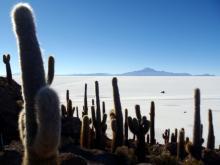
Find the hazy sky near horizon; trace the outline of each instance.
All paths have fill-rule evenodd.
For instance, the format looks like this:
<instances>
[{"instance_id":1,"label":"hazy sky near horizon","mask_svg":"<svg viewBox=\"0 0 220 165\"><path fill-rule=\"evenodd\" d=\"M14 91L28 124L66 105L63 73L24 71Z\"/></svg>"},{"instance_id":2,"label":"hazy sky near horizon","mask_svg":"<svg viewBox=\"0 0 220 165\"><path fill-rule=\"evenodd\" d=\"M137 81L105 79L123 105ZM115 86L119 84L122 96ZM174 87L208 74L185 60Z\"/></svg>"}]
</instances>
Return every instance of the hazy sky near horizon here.
<instances>
[{"instance_id":1,"label":"hazy sky near horizon","mask_svg":"<svg viewBox=\"0 0 220 165\"><path fill-rule=\"evenodd\" d=\"M141 69L146 67L150 67L155 69L176 72L186 72L194 74L207 73L220 75L220 0L67 0L63 1L59 0L28 0L22 2L28 2L33 8L35 12L37 28L37 34L41 47L45 64L49 55L54 55L56 62L56 74L83 73L95 73L100 72L115 73L119 73ZM10 9L20 0L0 0L0 56L4 53L11 53L12 72L17 74L20 70L16 42L12 29L10 15ZM0 74L5 74L5 67L2 61L0 64Z\"/></svg>"}]
</instances>

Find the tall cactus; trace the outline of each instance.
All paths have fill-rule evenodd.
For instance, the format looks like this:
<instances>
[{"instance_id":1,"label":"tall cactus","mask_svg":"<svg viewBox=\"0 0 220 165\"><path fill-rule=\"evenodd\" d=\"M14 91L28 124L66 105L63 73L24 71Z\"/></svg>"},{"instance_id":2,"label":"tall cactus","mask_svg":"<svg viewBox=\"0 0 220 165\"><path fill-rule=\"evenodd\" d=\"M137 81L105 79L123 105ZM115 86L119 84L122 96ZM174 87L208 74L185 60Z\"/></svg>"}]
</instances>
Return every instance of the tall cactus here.
<instances>
[{"instance_id":1,"label":"tall cactus","mask_svg":"<svg viewBox=\"0 0 220 165\"><path fill-rule=\"evenodd\" d=\"M145 149L145 136L148 131L150 127L150 121L147 120L146 116L144 116L142 117L139 104L135 106L136 116L138 118L134 118L132 119L129 115L128 120L128 124L131 131L133 133L137 136L137 148L136 152L138 159L139 162L141 162L145 161L146 150Z\"/></svg>"},{"instance_id":2,"label":"tall cactus","mask_svg":"<svg viewBox=\"0 0 220 165\"><path fill-rule=\"evenodd\" d=\"M124 129L124 144L127 145L128 145L128 111L129 110L125 109L125 116Z\"/></svg>"},{"instance_id":3,"label":"tall cactus","mask_svg":"<svg viewBox=\"0 0 220 165\"><path fill-rule=\"evenodd\" d=\"M208 132L207 147L209 149L213 150L215 146L215 140L214 131L212 117L212 111L213 110L209 109L208 114L208 121L209 123Z\"/></svg>"},{"instance_id":4,"label":"tall cactus","mask_svg":"<svg viewBox=\"0 0 220 165\"><path fill-rule=\"evenodd\" d=\"M202 158L201 157L202 143L202 131L201 127L200 110L200 91L197 87L197 89L195 89L195 97L194 95L195 102L195 106L194 119L193 136L193 145L195 153L194 152L194 157L198 159Z\"/></svg>"},{"instance_id":5,"label":"tall cactus","mask_svg":"<svg viewBox=\"0 0 220 165\"><path fill-rule=\"evenodd\" d=\"M153 101L151 102L150 115L150 120L151 124L150 129L150 144L152 145L156 143L155 136L155 105Z\"/></svg>"},{"instance_id":6,"label":"tall cactus","mask_svg":"<svg viewBox=\"0 0 220 165\"><path fill-rule=\"evenodd\" d=\"M6 71L7 79L10 85L12 81L12 74L10 64L10 56L8 53L7 55L3 55L3 62L5 63L6 67Z\"/></svg>"},{"instance_id":7,"label":"tall cactus","mask_svg":"<svg viewBox=\"0 0 220 165\"><path fill-rule=\"evenodd\" d=\"M23 90L25 102L25 111L22 111L19 121L19 129L25 152L23 159L23 165L32 165L39 164L44 165L49 164L54 165L58 164L58 148L60 139L61 125L59 104L59 100L57 94L53 90L46 86L45 74L39 45L37 40L34 19L32 13L33 12L31 8L28 4L20 3L15 6L12 11L12 20L15 34L17 39L19 50L21 65L23 86Z\"/></svg>"},{"instance_id":8,"label":"tall cactus","mask_svg":"<svg viewBox=\"0 0 220 165\"><path fill-rule=\"evenodd\" d=\"M85 84L84 98L84 104L83 109L82 116L87 115L88 115L88 107L87 94L87 84Z\"/></svg>"},{"instance_id":9,"label":"tall cactus","mask_svg":"<svg viewBox=\"0 0 220 165\"><path fill-rule=\"evenodd\" d=\"M101 125L101 112L100 107L99 92L99 85L97 81L95 82L95 86L96 102L96 111L95 113L95 108L90 109L92 110L92 117L93 125L96 131L95 142L96 147L101 149L102 148L101 139L102 134Z\"/></svg>"},{"instance_id":10,"label":"tall cactus","mask_svg":"<svg viewBox=\"0 0 220 165\"><path fill-rule=\"evenodd\" d=\"M90 137L89 139L90 135L90 129L89 124L90 126L90 120L88 116L86 115L84 115L83 118L81 129L80 139L80 143L81 147L86 148L90 148Z\"/></svg>"},{"instance_id":11,"label":"tall cactus","mask_svg":"<svg viewBox=\"0 0 220 165\"><path fill-rule=\"evenodd\" d=\"M116 131L115 134L115 140L113 140L112 145L112 151L115 152L115 151L118 146L122 146L123 144L123 118L121 104L120 100L120 96L117 82L117 78L115 76L112 81L113 91L114 106L115 114L115 120L117 129L114 131Z\"/></svg>"},{"instance_id":12,"label":"tall cactus","mask_svg":"<svg viewBox=\"0 0 220 165\"><path fill-rule=\"evenodd\" d=\"M179 131L179 139L177 147L177 155L178 159L183 160L185 156L185 132L183 128Z\"/></svg>"}]
</instances>

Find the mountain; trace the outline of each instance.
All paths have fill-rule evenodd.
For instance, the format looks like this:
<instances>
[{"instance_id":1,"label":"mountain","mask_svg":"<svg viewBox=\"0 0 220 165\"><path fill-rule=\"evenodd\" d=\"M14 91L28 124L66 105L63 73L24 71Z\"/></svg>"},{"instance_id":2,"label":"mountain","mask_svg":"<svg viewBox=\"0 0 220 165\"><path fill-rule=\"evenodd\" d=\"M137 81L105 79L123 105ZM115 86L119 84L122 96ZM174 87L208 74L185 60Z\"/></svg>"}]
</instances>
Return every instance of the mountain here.
<instances>
[{"instance_id":1,"label":"mountain","mask_svg":"<svg viewBox=\"0 0 220 165\"><path fill-rule=\"evenodd\" d=\"M175 73L163 71L158 71L151 68L144 68L144 69L136 71L129 72L121 74L123 76L192 76L191 74L187 73Z\"/></svg>"},{"instance_id":2,"label":"mountain","mask_svg":"<svg viewBox=\"0 0 220 165\"><path fill-rule=\"evenodd\" d=\"M116 74L102 73L96 73L76 74L72 74L72 76L213 76L215 75L207 74L194 75L187 73L177 73L164 71L160 71L150 68L146 67L148 68L145 68L141 70L133 71L120 74Z\"/></svg>"}]
</instances>

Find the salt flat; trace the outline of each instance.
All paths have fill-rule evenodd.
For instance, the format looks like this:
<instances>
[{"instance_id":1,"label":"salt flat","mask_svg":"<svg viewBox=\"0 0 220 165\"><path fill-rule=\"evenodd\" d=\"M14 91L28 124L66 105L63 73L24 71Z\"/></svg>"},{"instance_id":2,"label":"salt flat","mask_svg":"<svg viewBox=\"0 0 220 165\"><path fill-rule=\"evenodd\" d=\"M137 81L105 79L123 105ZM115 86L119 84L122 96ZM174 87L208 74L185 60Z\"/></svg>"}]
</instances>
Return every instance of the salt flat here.
<instances>
[{"instance_id":1,"label":"salt flat","mask_svg":"<svg viewBox=\"0 0 220 165\"><path fill-rule=\"evenodd\" d=\"M219 132L220 124L220 77L118 77L118 85L123 109L128 108L130 116L135 116L134 106L137 104L141 105L142 115L146 115L149 120L150 102L155 101L156 113L155 123L156 131L156 138L160 143L163 142L162 135L163 131L169 127L173 132L175 128L181 129L180 128L184 127L186 131L186 136L192 137L194 109L194 88L200 88L201 92L201 115L203 126L203 137L206 142L208 127L208 109L213 109L213 121L217 147L220 143L220 130ZM52 86L57 92L62 103L65 103L66 90L69 89L71 98L74 106L79 106L80 114L82 110L84 90L84 84L88 83L88 97L89 105L91 105L91 99L95 97L95 80L99 81L100 91L100 97L101 101L105 101L107 113L113 108L112 95L112 84L111 86L112 77L85 77L63 76L55 76ZM108 136L111 137L110 123L108 123ZM20 77L15 77L16 80L20 82ZM165 94L159 93L164 89ZM202 144L206 146L206 143Z\"/></svg>"}]
</instances>

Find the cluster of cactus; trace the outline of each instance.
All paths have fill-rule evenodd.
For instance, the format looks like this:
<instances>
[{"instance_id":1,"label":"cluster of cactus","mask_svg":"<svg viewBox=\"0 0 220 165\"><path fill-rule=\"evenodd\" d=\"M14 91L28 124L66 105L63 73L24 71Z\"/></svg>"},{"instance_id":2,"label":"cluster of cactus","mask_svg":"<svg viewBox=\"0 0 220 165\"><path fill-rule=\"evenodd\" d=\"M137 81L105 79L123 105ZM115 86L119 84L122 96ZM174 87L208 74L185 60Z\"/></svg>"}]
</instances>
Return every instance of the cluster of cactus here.
<instances>
[{"instance_id":1,"label":"cluster of cactus","mask_svg":"<svg viewBox=\"0 0 220 165\"><path fill-rule=\"evenodd\" d=\"M123 117L121 105L120 96L117 82L117 78L115 76L112 80L113 92L114 107L114 111L112 116L111 118L112 132L113 136L112 143L112 152L115 152L116 148L123 145Z\"/></svg>"},{"instance_id":2,"label":"cluster of cactus","mask_svg":"<svg viewBox=\"0 0 220 165\"><path fill-rule=\"evenodd\" d=\"M69 96L69 90L67 90L66 93L66 107L63 103L61 106L62 117L65 118L65 117L72 118L73 118L75 110L76 110L76 117L79 118L78 113L78 108L77 108L72 105L72 101Z\"/></svg>"},{"instance_id":3,"label":"cluster of cactus","mask_svg":"<svg viewBox=\"0 0 220 165\"><path fill-rule=\"evenodd\" d=\"M6 75L9 84L13 83L12 82L12 74L10 64L10 56L8 53L7 55L3 55L3 62L5 63L6 67L6 74L7 76Z\"/></svg>"},{"instance_id":4,"label":"cluster of cactus","mask_svg":"<svg viewBox=\"0 0 220 165\"><path fill-rule=\"evenodd\" d=\"M20 137L24 147L23 165L38 164L46 165L47 164L55 165L59 164L58 157L58 148L61 136L61 120L59 99L56 93L49 87L53 81L54 75L54 58L50 55L48 62L48 73L46 78L45 75L40 49L37 39L34 21L31 6L21 3L14 7L12 14L14 29L18 42L21 64L23 86L23 90L25 101L25 109L20 113L19 120L19 127ZM156 144L155 133L155 104L151 101L150 116L150 122L147 117L141 115L140 105L135 106L136 117L128 117L128 110L125 108L124 132L123 129L123 119L122 110L118 86L117 82L117 78L114 77L112 81L113 91L114 108L110 115L111 119L111 124L113 135L111 149L113 153L118 152L123 144L129 146L128 133L128 126L133 135L137 137L137 141L136 154L139 162L144 162L147 154L146 149L145 136L147 135L147 143L151 145ZM98 81L95 82L96 106L93 99L91 109L91 120L88 115L87 84L85 84L84 103L82 115L82 125L79 116L78 107L73 107L72 102L69 96L69 90L66 91L66 106L61 104L62 123L65 127L65 123L71 123L71 133L73 133L72 128L75 127L74 114L76 109L76 118L80 126L80 146L83 148L93 148L92 140L95 139L94 147L100 149L105 150L106 145L107 115L105 111L105 102L102 102L102 109L100 104L99 89ZM204 140L202 136L203 127L201 123L200 114L200 89L195 89L195 110L193 134L193 142L190 147L189 137L185 139L185 130L182 128L179 132L179 136L177 136L178 130L171 134L171 143L177 143L177 158L182 161L186 156L185 145L188 144L190 154L197 159L201 159L202 153L202 144ZM212 120L212 111L209 110L208 120L209 122L209 127L207 143L207 148L213 150L215 146L215 141L214 130ZM7 79L9 83L13 82L10 65L10 55L4 55L3 60L6 65ZM168 145L170 137L170 129L166 129L163 135L164 143ZM2 135L0 131L0 152L3 148ZM92 122L93 128L89 127ZM95 131L95 138L92 137ZM150 134L146 134L150 130ZM126 146L126 151L129 149Z\"/></svg>"},{"instance_id":5,"label":"cluster of cactus","mask_svg":"<svg viewBox=\"0 0 220 165\"><path fill-rule=\"evenodd\" d=\"M15 34L17 38L20 56L23 86L23 90L25 102L25 111L21 112L19 120L19 125L20 137L24 146L24 150L23 165L38 164L58 164L58 148L60 139L61 125L60 115L59 100L57 94L52 89L47 86L40 49L37 39L35 25L32 13L31 7L27 4L22 4L22 3L15 6L12 12L12 20ZM49 84L52 82L53 78L49 76L48 80ZM47 75L51 76L55 73L50 73Z\"/></svg>"},{"instance_id":6,"label":"cluster of cactus","mask_svg":"<svg viewBox=\"0 0 220 165\"><path fill-rule=\"evenodd\" d=\"M175 128L175 132L171 134L171 143L177 143L177 138L178 132L177 128Z\"/></svg>"},{"instance_id":7,"label":"cluster of cactus","mask_svg":"<svg viewBox=\"0 0 220 165\"><path fill-rule=\"evenodd\" d=\"M91 108L92 122L95 129L95 144L96 148L103 149L105 148L105 132L107 128L107 123L106 125L107 118L107 114L105 112L105 106L102 110L102 120L101 117L101 110L100 103L99 90L99 86L98 81L95 81L95 85L96 101L96 111L94 106L93 104Z\"/></svg>"},{"instance_id":8,"label":"cluster of cactus","mask_svg":"<svg viewBox=\"0 0 220 165\"><path fill-rule=\"evenodd\" d=\"M137 139L137 148L136 152L138 159L139 162L141 162L145 160L146 151L145 146L145 136L148 131L150 127L150 121L148 121L146 116L143 116L141 115L140 106L138 105L135 106L136 116L138 118L133 118L129 116L128 119L128 124L131 132L136 135Z\"/></svg>"},{"instance_id":9,"label":"cluster of cactus","mask_svg":"<svg viewBox=\"0 0 220 165\"><path fill-rule=\"evenodd\" d=\"M163 132L162 136L164 140L164 144L168 144L169 143L170 133L170 129L166 129L164 133Z\"/></svg>"}]
</instances>

